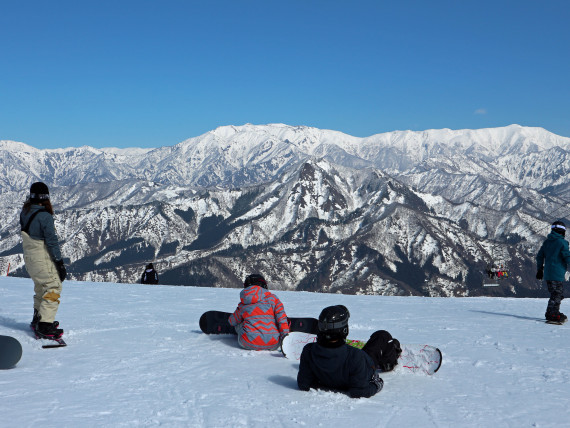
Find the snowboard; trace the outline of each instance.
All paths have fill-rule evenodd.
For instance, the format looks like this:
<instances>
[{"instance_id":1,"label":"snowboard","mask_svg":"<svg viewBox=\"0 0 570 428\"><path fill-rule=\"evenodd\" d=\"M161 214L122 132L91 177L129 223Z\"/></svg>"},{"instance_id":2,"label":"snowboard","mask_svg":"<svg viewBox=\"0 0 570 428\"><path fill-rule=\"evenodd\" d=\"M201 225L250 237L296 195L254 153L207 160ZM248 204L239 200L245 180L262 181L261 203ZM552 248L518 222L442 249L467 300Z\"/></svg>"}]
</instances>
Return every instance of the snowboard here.
<instances>
[{"instance_id":1,"label":"snowboard","mask_svg":"<svg viewBox=\"0 0 570 428\"><path fill-rule=\"evenodd\" d=\"M560 325L564 325L562 324L566 323L567 319L563 320L565 321L558 321L546 320L545 323L547 324Z\"/></svg>"},{"instance_id":2,"label":"snowboard","mask_svg":"<svg viewBox=\"0 0 570 428\"><path fill-rule=\"evenodd\" d=\"M232 334L237 335L235 328L229 324L228 319L232 314L232 313L218 311L207 311L200 317L199 324L201 331L207 334ZM304 318L295 317L291 318L288 318L290 326L290 331L309 333L317 334L318 330L318 320L314 318Z\"/></svg>"},{"instance_id":3,"label":"snowboard","mask_svg":"<svg viewBox=\"0 0 570 428\"><path fill-rule=\"evenodd\" d=\"M59 339L40 339L43 341L47 341L42 346L43 349L58 348L67 346L66 342L61 338L57 338Z\"/></svg>"},{"instance_id":4,"label":"snowboard","mask_svg":"<svg viewBox=\"0 0 570 428\"><path fill-rule=\"evenodd\" d=\"M9 336L0 335L0 369L8 369L14 367L18 363L21 358L22 354L22 347L19 341L13 337Z\"/></svg>"},{"instance_id":5,"label":"snowboard","mask_svg":"<svg viewBox=\"0 0 570 428\"><path fill-rule=\"evenodd\" d=\"M401 344L402 353L398 359L398 365L391 371L386 373L416 373L432 375L438 371L441 366L442 360L442 354L440 350L434 346L422 344ZM304 333L293 332L283 338L281 345L281 351L286 358L294 360L299 360L304 346L309 343L316 342L316 335ZM351 346L362 349L367 341L346 339L346 343Z\"/></svg>"}]
</instances>

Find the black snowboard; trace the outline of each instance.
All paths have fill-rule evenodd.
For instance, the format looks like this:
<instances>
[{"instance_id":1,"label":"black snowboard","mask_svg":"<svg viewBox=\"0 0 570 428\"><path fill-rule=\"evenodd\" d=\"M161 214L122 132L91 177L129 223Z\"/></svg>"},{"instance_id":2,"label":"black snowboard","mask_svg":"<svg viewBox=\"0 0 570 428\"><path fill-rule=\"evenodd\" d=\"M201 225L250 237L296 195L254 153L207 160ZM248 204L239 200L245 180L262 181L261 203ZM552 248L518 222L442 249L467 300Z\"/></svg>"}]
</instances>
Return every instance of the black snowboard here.
<instances>
[{"instance_id":1,"label":"black snowboard","mask_svg":"<svg viewBox=\"0 0 570 428\"><path fill-rule=\"evenodd\" d=\"M8 369L14 367L19 361L22 355L22 347L19 341L13 337L0 335L0 369Z\"/></svg>"},{"instance_id":2,"label":"black snowboard","mask_svg":"<svg viewBox=\"0 0 570 428\"><path fill-rule=\"evenodd\" d=\"M199 323L201 331L207 334L237 334L234 327L229 324L228 319L232 314L232 313L218 311L206 311L200 318ZM293 331L317 334L318 332L318 320L314 318L288 318L290 325L290 330Z\"/></svg>"}]
</instances>

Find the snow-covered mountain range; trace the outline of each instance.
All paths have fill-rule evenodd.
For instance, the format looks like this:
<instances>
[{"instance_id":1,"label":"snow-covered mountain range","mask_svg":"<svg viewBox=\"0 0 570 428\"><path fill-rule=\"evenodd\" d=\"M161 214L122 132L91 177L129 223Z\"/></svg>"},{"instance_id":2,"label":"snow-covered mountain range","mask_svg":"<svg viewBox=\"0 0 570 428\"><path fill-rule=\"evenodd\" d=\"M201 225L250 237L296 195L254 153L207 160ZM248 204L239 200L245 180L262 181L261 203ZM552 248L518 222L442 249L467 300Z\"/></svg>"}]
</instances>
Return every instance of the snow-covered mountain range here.
<instances>
[{"instance_id":1,"label":"snow-covered mountain range","mask_svg":"<svg viewBox=\"0 0 570 428\"><path fill-rule=\"evenodd\" d=\"M360 138L334 131L278 124L252 125L222 127L176 145L154 149L98 149L87 147L41 151L22 143L0 141L0 198L8 215L0 228L0 267L4 273L9 263L14 275L24 275L17 217L31 182L40 180L49 184L56 213L56 223L72 279L137 282L146 263L153 260L159 271L162 283L209 286L239 286L245 274L255 271L263 273L277 288L352 293L436 295L543 295L535 278L534 256L552 220L568 215L566 200L570 189L566 171L570 169L570 140L542 129L517 126L475 130L398 131ZM482 287L482 271L492 262L507 265L511 277L497 288Z\"/></svg>"}]
</instances>

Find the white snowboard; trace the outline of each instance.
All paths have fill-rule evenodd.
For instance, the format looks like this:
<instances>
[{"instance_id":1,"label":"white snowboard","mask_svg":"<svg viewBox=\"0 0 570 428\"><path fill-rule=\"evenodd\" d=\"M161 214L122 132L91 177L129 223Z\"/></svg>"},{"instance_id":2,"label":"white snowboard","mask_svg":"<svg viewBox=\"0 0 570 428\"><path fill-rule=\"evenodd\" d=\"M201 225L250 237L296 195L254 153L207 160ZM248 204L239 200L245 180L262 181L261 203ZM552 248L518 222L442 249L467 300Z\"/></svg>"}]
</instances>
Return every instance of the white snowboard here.
<instances>
[{"instance_id":1,"label":"white snowboard","mask_svg":"<svg viewBox=\"0 0 570 428\"><path fill-rule=\"evenodd\" d=\"M401 344L402 352L398 360L398 363L394 370L387 373L418 373L432 375L439 370L442 362L442 355L439 349L430 345L416 344ZM298 332L291 332L282 340L281 347L281 351L286 358L294 360L299 360L304 346L309 343L316 342L316 335ZM347 343L358 348L362 348L366 341L361 341L347 340Z\"/></svg>"}]
</instances>

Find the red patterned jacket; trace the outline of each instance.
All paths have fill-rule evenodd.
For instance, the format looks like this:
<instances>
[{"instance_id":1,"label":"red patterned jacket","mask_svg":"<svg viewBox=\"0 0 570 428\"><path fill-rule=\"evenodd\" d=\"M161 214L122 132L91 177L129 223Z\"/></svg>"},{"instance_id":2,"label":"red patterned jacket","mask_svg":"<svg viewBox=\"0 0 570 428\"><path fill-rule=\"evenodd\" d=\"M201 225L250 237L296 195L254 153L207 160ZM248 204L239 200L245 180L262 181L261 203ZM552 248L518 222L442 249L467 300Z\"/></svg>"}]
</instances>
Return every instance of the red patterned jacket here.
<instances>
[{"instance_id":1,"label":"red patterned jacket","mask_svg":"<svg viewBox=\"0 0 570 428\"><path fill-rule=\"evenodd\" d=\"M280 336L284 335L289 333L289 326L287 317L282 303L275 295L259 286L255 285L243 289L240 294L240 302L236 310L229 318L229 323L233 326L238 326L238 340L241 346L247 349L260 350L269 350L276 349L279 344Z\"/></svg>"}]
</instances>

